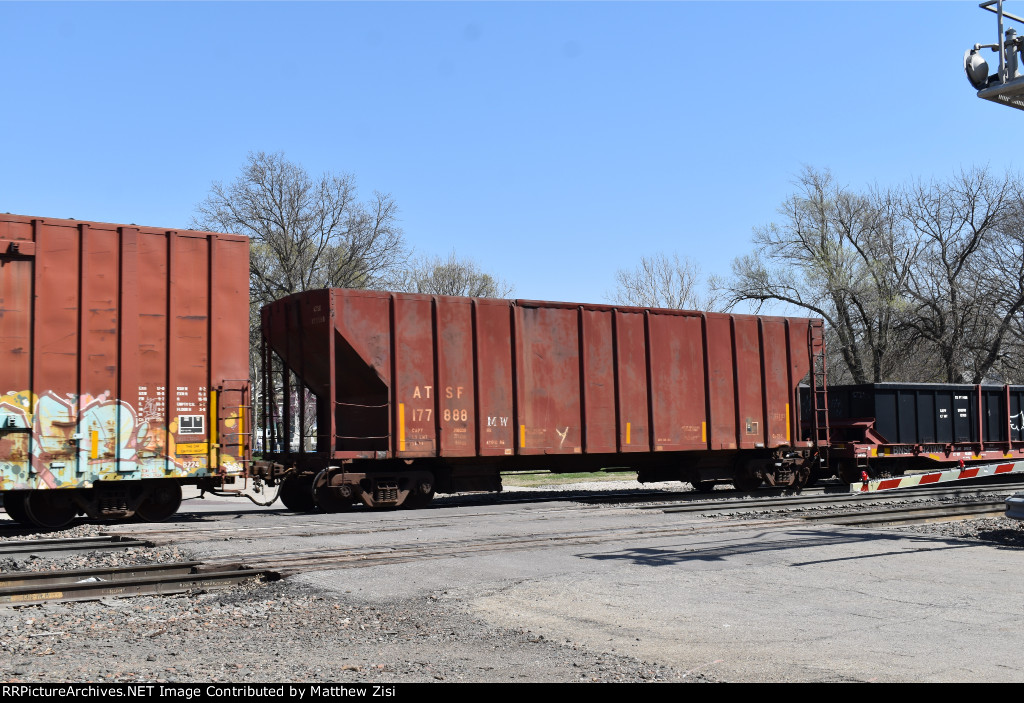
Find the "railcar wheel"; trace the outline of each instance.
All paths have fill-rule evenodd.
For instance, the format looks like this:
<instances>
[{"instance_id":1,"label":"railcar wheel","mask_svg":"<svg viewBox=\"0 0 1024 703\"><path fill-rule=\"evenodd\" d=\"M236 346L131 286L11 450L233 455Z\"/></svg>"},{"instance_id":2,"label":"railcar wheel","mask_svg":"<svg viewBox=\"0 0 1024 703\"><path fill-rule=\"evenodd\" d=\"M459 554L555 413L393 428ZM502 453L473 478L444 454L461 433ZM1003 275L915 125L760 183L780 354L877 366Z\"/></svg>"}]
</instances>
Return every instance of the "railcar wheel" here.
<instances>
[{"instance_id":1,"label":"railcar wheel","mask_svg":"<svg viewBox=\"0 0 1024 703\"><path fill-rule=\"evenodd\" d=\"M182 496L181 486L176 481L169 479L156 479L154 483L148 487L148 492L136 509L135 516L140 520L146 522L161 522L169 518L177 512L180 507Z\"/></svg>"},{"instance_id":2,"label":"railcar wheel","mask_svg":"<svg viewBox=\"0 0 1024 703\"><path fill-rule=\"evenodd\" d=\"M811 482L812 471L807 467L802 467L794 470L793 482L791 486L794 490L798 492L809 485Z\"/></svg>"},{"instance_id":3,"label":"railcar wheel","mask_svg":"<svg viewBox=\"0 0 1024 703\"><path fill-rule=\"evenodd\" d=\"M857 468L849 462L839 462L838 464L836 473L842 482L848 484L859 483L861 480L861 475Z\"/></svg>"},{"instance_id":4,"label":"railcar wheel","mask_svg":"<svg viewBox=\"0 0 1024 703\"><path fill-rule=\"evenodd\" d=\"M716 480L710 479L712 480L703 480L695 482L691 484L696 492L707 493L713 491L716 484Z\"/></svg>"},{"instance_id":5,"label":"railcar wheel","mask_svg":"<svg viewBox=\"0 0 1024 703\"><path fill-rule=\"evenodd\" d=\"M434 498L435 492L432 486L431 486L428 492L418 492L414 494L411 494L406 498L401 507L411 509L415 509L424 507L430 503Z\"/></svg>"},{"instance_id":6,"label":"railcar wheel","mask_svg":"<svg viewBox=\"0 0 1024 703\"><path fill-rule=\"evenodd\" d=\"M73 498L72 490L48 489L47 490L29 491L24 502L25 510L30 523L37 527L50 530L58 529L67 525L78 515L78 508Z\"/></svg>"},{"instance_id":7,"label":"railcar wheel","mask_svg":"<svg viewBox=\"0 0 1024 703\"><path fill-rule=\"evenodd\" d=\"M310 474L290 476L284 480L280 488L279 496L282 502L287 509L298 512L313 512L316 507L316 503L313 492L313 482L314 476Z\"/></svg>"},{"instance_id":8,"label":"railcar wheel","mask_svg":"<svg viewBox=\"0 0 1024 703\"><path fill-rule=\"evenodd\" d=\"M28 491L8 491L3 494L3 506L9 517L13 520L23 525L33 525L28 516L24 503Z\"/></svg>"},{"instance_id":9,"label":"railcar wheel","mask_svg":"<svg viewBox=\"0 0 1024 703\"><path fill-rule=\"evenodd\" d=\"M353 506L354 498L351 486L342 484L332 485L331 480L330 469L326 469L318 473L311 484L311 488L316 508L329 513L347 511Z\"/></svg>"},{"instance_id":10,"label":"railcar wheel","mask_svg":"<svg viewBox=\"0 0 1024 703\"><path fill-rule=\"evenodd\" d=\"M744 492L748 492L758 489L762 484L763 480L758 474L743 467L738 469L732 480L735 489Z\"/></svg>"}]
</instances>

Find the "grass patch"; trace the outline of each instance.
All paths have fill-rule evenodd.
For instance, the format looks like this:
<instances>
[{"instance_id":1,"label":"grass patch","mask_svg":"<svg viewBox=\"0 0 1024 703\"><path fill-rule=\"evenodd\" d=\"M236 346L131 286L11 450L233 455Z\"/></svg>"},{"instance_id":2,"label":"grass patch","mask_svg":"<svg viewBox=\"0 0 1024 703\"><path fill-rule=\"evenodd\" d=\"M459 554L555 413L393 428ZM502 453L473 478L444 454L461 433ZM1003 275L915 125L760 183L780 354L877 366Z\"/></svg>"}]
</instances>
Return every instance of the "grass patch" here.
<instances>
[{"instance_id":1,"label":"grass patch","mask_svg":"<svg viewBox=\"0 0 1024 703\"><path fill-rule=\"evenodd\" d=\"M521 472L502 474L502 482L504 486L527 487L548 486L575 483L637 480L637 471L602 472L582 473Z\"/></svg>"}]
</instances>

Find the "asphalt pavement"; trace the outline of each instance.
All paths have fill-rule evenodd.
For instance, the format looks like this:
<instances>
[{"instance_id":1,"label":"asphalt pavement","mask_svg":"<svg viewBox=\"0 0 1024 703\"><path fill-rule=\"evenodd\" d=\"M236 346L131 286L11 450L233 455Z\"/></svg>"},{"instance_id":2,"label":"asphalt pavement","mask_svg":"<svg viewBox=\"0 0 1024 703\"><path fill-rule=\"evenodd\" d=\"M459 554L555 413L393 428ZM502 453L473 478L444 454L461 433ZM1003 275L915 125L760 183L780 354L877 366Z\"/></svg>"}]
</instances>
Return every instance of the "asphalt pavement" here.
<instances>
[{"instance_id":1,"label":"asphalt pavement","mask_svg":"<svg viewBox=\"0 0 1024 703\"><path fill-rule=\"evenodd\" d=\"M252 536L201 538L188 545L201 556L292 549L386 549L412 545L437 550L433 558L311 572L291 577L361 602L379 604L426 596L455 603L495 626L525 628L554 641L571 640L597 650L625 654L727 681L958 681L1024 681L1021 551L968 540L892 530L800 525L791 522L682 517L636 508L572 507L562 504L442 507L417 511L368 512L314 516L290 514L278 507L260 508L231 498L186 502L182 510L207 523L221 519L258 531ZM264 530L271 525L284 525L278 538Z\"/></svg>"}]
</instances>

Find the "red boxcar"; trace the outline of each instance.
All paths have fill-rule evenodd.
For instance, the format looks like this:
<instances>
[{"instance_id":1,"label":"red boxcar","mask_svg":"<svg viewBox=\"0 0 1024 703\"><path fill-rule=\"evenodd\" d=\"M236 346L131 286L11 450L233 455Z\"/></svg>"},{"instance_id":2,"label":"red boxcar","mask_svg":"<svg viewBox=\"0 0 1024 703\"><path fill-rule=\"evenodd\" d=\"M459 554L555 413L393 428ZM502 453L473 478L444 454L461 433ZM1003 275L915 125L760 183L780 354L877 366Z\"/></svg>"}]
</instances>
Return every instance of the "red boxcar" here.
<instances>
[{"instance_id":1,"label":"red boxcar","mask_svg":"<svg viewBox=\"0 0 1024 703\"><path fill-rule=\"evenodd\" d=\"M79 512L102 518L140 516L155 520L173 513L180 501L180 482L219 481L244 472L249 456L244 426L248 387L248 239L234 235L66 220L0 215L0 484L7 512L17 520L51 528L68 522Z\"/></svg>"},{"instance_id":2,"label":"red boxcar","mask_svg":"<svg viewBox=\"0 0 1024 703\"><path fill-rule=\"evenodd\" d=\"M370 506L425 502L437 491L498 490L502 470L545 469L561 472L617 468L638 470L640 481L675 479L701 484L726 477L746 489L762 483L799 484L806 480L814 453L814 441L799 441L798 387L812 369L811 335L820 340L820 320L517 300L513 301L335 289L297 293L262 309L265 458L274 463L259 465L268 479L287 471L281 495L289 507L338 509L358 499Z\"/></svg>"}]
</instances>

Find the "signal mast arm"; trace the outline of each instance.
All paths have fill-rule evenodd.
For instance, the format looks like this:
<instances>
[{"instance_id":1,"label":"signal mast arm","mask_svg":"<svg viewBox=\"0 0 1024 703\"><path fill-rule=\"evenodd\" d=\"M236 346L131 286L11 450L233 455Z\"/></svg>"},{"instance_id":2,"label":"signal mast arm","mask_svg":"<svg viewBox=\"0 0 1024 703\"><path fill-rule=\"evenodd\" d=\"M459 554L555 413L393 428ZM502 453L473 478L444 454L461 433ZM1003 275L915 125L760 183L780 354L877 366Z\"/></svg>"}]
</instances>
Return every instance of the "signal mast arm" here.
<instances>
[{"instance_id":1,"label":"signal mast arm","mask_svg":"<svg viewBox=\"0 0 1024 703\"><path fill-rule=\"evenodd\" d=\"M970 83L977 90L978 97L1024 110L1024 74L1020 73L1018 55L1024 48L1024 37L1018 37L1015 28L1003 29L1004 19L1010 19L1024 23L1024 19L1003 11L1003 0L988 0L979 5L980 8L996 13L998 18L997 44L976 44L964 54L964 69ZM987 61L981 55L981 49L989 49L999 54L999 72L990 75Z\"/></svg>"}]
</instances>

